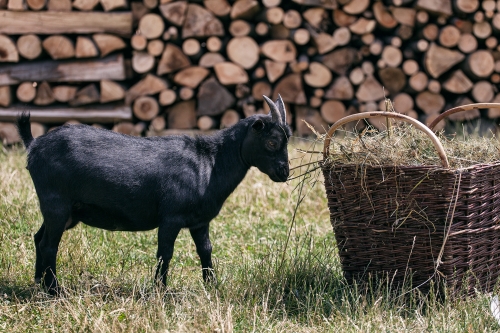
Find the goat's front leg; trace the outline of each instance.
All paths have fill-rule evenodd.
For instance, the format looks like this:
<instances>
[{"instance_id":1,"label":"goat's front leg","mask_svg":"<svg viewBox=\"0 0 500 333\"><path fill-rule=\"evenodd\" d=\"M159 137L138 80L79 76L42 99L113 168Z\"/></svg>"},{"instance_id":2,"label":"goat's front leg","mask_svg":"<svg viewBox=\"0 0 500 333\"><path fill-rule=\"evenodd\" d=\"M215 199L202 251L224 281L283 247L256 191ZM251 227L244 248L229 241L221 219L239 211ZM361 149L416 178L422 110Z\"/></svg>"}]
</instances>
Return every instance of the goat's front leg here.
<instances>
[{"instance_id":1,"label":"goat's front leg","mask_svg":"<svg viewBox=\"0 0 500 333\"><path fill-rule=\"evenodd\" d=\"M161 284L166 285L166 280L170 261L173 255L175 241L181 229L180 227L170 223L164 223L159 226L158 233L158 249L157 254L158 264L155 276L155 281L163 283Z\"/></svg>"},{"instance_id":2,"label":"goat's front leg","mask_svg":"<svg viewBox=\"0 0 500 333\"><path fill-rule=\"evenodd\" d=\"M195 243L198 255L199 255L202 267L203 278L205 282L215 282L215 277L213 269L211 257L212 251L212 247L209 236L209 223L201 227L191 228L190 231L192 237Z\"/></svg>"}]
</instances>

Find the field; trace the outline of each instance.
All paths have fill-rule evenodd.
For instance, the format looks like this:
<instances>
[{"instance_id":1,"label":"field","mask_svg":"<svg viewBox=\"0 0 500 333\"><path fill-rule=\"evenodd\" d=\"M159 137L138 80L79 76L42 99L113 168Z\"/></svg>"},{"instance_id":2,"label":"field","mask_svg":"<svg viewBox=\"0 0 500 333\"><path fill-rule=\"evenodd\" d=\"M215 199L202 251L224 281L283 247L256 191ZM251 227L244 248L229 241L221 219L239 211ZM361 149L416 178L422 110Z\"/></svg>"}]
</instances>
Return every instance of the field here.
<instances>
[{"instance_id":1,"label":"field","mask_svg":"<svg viewBox=\"0 0 500 333\"><path fill-rule=\"evenodd\" d=\"M220 214L211 224L211 237L218 283L210 285L204 285L194 245L187 231L183 231L178 238L166 289L157 288L152 282L155 268L156 231L140 233L109 232L80 225L63 236L58 255L58 277L67 294L60 298L50 297L33 282L35 256L32 238L42 221L34 188L25 166L25 153L20 149L6 150L0 147L0 301L0 331L13 332L196 332L435 332L494 332L500 329L489 309L489 295L480 295L474 299L441 300L433 295L425 296L416 291L390 292L384 283L368 289L349 285L343 279L329 218L322 180L316 176L301 184L296 179L285 184L272 183L268 177L252 169L243 182L229 198ZM294 157L300 156L299 152L291 152ZM296 164L302 160L292 160Z\"/></svg>"}]
</instances>

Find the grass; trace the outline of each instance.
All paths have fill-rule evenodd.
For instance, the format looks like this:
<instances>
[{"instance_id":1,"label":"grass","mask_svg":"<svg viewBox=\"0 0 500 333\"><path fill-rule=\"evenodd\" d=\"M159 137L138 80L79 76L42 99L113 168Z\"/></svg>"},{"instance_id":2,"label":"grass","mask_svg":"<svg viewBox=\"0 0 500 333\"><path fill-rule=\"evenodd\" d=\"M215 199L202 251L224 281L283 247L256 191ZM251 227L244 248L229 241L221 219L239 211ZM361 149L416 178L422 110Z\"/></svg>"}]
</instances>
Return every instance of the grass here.
<instances>
[{"instance_id":1,"label":"grass","mask_svg":"<svg viewBox=\"0 0 500 333\"><path fill-rule=\"evenodd\" d=\"M35 256L32 238L42 221L35 192L25 165L25 155L22 150L0 150L0 331L13 332L315 332L495 332L500 328L489 312L489 295L480 294L475 298L456 300L440 300L433 295L421 295L415 290L403 296L388 289L386 283L370 287L348 286L343 279L321 179L312 178L301 187L298 179L283 185L271 182L268 177L252 169L243 182L229 198L218 217L211 224L211 238L214 249L213 254L218 281L216 285L204 285L194 244L185 230L178 237L169 277L169 285L165 290L156 288L152 282L155 267L156 235L154 231L138 233L109 232L81 225L63 235L58 257L58 276L67 293L66 297L52 298L33 282ZM297 203L301 198L300 204L292 221ZM294 160L295 164L308 161Z\"/></svg>"}]
</instances>

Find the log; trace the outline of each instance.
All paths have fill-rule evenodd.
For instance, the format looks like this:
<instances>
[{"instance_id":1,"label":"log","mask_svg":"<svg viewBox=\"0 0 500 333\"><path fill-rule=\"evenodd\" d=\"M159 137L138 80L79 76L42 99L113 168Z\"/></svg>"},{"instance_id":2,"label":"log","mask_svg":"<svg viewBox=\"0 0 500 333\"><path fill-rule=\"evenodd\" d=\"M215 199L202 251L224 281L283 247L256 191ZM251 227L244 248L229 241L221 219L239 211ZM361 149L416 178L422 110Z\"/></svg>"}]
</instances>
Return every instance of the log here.
<instances>
[{"instance_id":1,"label":"log","mask_svg":"<svg viewBox=\"0 0 500 333\"><path fill-rule=\"evenodd\" d=\"M205 68L200 66L191 66L180 71L175 75L173 80L176 84L188 87L193 89L197 88L200 83L206 78L210 71Z\"/></svg>"},{"instance_id":2,"label":"log","mask_svg":"<svg viewBox=\"0 0 500 333\"><path fill-rule=\"evenodd\" d=\"M302 18L299 12L295 10L291 9L286 12L283 18L283 24L286 28L291 29L296 29L300 27L302 23Z\"/></svg>"},{"instance_id":3,"label":"log","mask_svg":"<svg viewBox=\"0 0 500 333\"><path fill-rule=\"evenodd\" d=\"M337 8L337 0L292 0L292 1L301 5L308 6L320 6L327 9L333 9Z\"/></svg>"},{"instance_id":4,"label":"log","mask_svg":"<svg viewBox=\"0 0 500 333\"><path fill-rule=\"evenodd\" d=\"M141 18L145 15L150 12L150 9L145 6L143 2L131 2L130 4L132 15L132 19L133 27L137 27L138 24Z\"/></svg>"},{"instance_id":5,"label":"log","mask_svg":"<svg viewBox=\"0 0 500 333\"><path fill-rule=\"evenodd\" d=\"M147 52L153 56L156 57L160 56L163 52L164 48L164 43L163 41L159 39L154 39L156 40L150 40L147 45Z\"/></svg>"},{"instance_id":6,"label":"log","mask_svg":"<svg viewBox=\"0 0 500 333\"><path fill-rule=\"evenodd\" d=\"M75 57L75 48L73 42L68 37L60 35L52 35L45 39L42 43L42 45L45 50L51 57L51 58L56 60L61 59L66 59L70 58Z\"/></svg>"},{"instance_id":7,"label":"log","mask_svg":"<svg viewBox=\"0 0 500 333\"><path fill-rule=\"evenodd\" d=\"M240 115L234 110L226 110L221 118L220 125L221 129L230 127L234 125L239 122L240 118Z\"/></svg>"},{"instance_id":8,"label":"log","mask_svg":"<svg viewBox=\"0 0 500 333\"><path fill-rule=\"evenodd\" d=\"M31 130L32 134L33 137L36 138L46 133L47 131L47 130L46 126L40 123L35 122L31 122L30 125Z\"/></svg>"},{"instance_id":9,"label":"log","mask_svg":"<svg viewBox=\"0 0 500 333\"><path fill-rule=\"evenodd\" d=\"M11 102L12 102L11 87L9 86L0 86L0 106L6 107L10 106Z\"/></svg>"},{"instance_id":10,"label":"log","mask_svg":"<svg viewBox=\"0 0 500 333\"><path fill-rule=\"evenodd\" d=\"M381 57L389 67L399 67L403 59L403 57L402 53L399 48L397 48L393 46L387 46L383 49Z\"/></svg>"},{"instance_id":11,"label":"log","mask_svg":"<svg viewBox=\"0 0 500 333\"><path fill-rule=\"evenodd\" d=\"M480 39L485 39L489 37L492 33L492 28L489 22L485 21L481 22L474 23L472 31L475 36Z\"/></svg>"},{"instance_id":12,"label":"log","mask_svg":"<svg viewBox=\"0 0 500 333\"><path fill-rule=\"evenodd\" d=\"M190 129L196 127L196 120L195 101L183 101L172 106L167 109L168 121L168 129Z\"/></svg>"},{"instance_id":13,"label":"log","mask_svg":"<svg viewBox=\"0 0 500 333\"><path fill-rule=\"evenodd\" d=\"M255 27L255 33L259 36L266 36L269 32L269 28L268 24L263 22L259 22ZM238 34L240 35L233 34L233 36L238 37L240 37L246 35L251 32L251 28L249 25L249 30L247 34Z\"/></svg>"},{"instance_id":14,"label":"log","mask_svg":"<svg viewBox=\"0 0 500 333\"><path fill-rule=\"evenodd\" d=\"M447 119L451 121L461 122L465 121L469 121L474 119L480 117L480 113L478 109L474 108L475 109L468 110L464 112L459 112L448 116ZM474 102L467 97L462 97L464 98L459 98L452 104L455 106L459 106L473 103Z\"/></svg>"},{"instance_id":15,"label":"log","mask_svg":"<svg viewBox=\"0 0 500 333\"><path fill-rule=\"evenodd\" d=\"M163 19L158 14L150 13L143 16L139 21L138 29L142 35L148 39L155 39L161 37L164 31L165 27Z\"/></svg>"},{"instance_id":16,"label":"log","mask_svg":"<svg viewBox=\"0 0 500 333\"><path fill-rule=\"evenodd\" d=\"M92 41L89 37L78 36L76 44L75 53L76 58L86 58L95 57L99 54L98 50Z\"/></svg>"},{"instance_id":17,"label":"log","mask_svg":"<svg viewBox=\"0 0 500 333\"><path fill-rule=\"evenodd\" d=\"M340 76L334 80L334 81L325 93L324 98L328 99L347 100L352 100L354 94L354 90L352 85L349 79L345 76Z\"/></svg>"},{"instance_id":18,"label":"log","mask_svg":"<svg viewBox=\"0 0 500 333\"><path fill-rule=\"evenodd\" d=\"M220 51L222 46L222 42L221 39L215 36L214 36L207 38L206 46L208 51L213 52L218 52Z\"/></svg>"},{"instance_id":19,"label":"log","mask_svg":"<svg viewBox=\"0 0 500 333\"><path fill-rule=\"evenodd\" d=\"M210 0L204 0L203 2L205 7L209 10L215 15L219 17L224 17L228 15L231 11L231 5L225 0L220 0L216 1Z\"/></svg>"},{"instance_id":20,"label":"log","mask_svg":"<svg viewBox=\"0 0 500 333\"><path fill-rule=\"evenodd\" d=\"M115 106L111 107L99 106L89 107L87 106L83 108L79 108L55 107L48 109L45 107L30 107L29 111L30 111L31 120L35 122L46 123L61 123L71 119L73 119L83 123L113 123L122 120L130 120L132 117L132 112L130 108L125 106ZM13 107L0 109L0 121L15 121L20 113L26 110L26 106L11 106Z\"/></svg>"},{"instance_id":21,"label":"log","mask_svg":"<svg viewBox=\"0 0 500 333\"><path fill-rule=\"evenodd\" d=\"M254 100L250 98L246 98L250 95L251 91L250 87L248 85L244 84L237 84L235 88L235 92L234 95L241 100L239 102L240 104L242 99L243 100L247 103L252 103L255 101Z\"/></svg>"},{"instance_id":22,"label":"log","mask_svg":"<svg viewBox=\"0 0 500 333\"><path fill-rule=\"evenodd\" d=\"M376 2L372 5L372 9L375 17L380 27L384 29L391 29L395 28L398 24L398 22L387 9L382 2Z\"/></svg>"},{"instance_id":23,"label":"log","mask_svg":"<svg viewBox=\"0 0 500 333\"><path fill-rule=\"evenodd\" d=\"M161 91L159 95L159 104L162 106L167 106L172 104L175 103L177 97L176 92L170 89L164 89L166 90Z\"/></svg>"},{"instance_id":24,"label":"log","mask_svg":"<svg viewBox=\"0 0 500 333\"><path fill-rule=\"evenodd\" d=\"M293 31L292 34L293 41L298 45L306 45L310 40L310 34L307 29L300 28Z\"/></svg>"},{"instance_id":25,"label":"log","mask_svg":"<svg viewBox=\"0 0 500 333\"><path fill-rule=\"evenodd\" d=\"M277 100L276 99L279 93L281 95L284 102L301 105L305 105L307 102L306 96L302 84L302 79L300 74L288 74L281 79L276 85L273 92L273 100Z\"/></svg>"},{"instance_id":26,"label":"log","mask_svg":"<svg viewBox=\"0 0 500 333\"><path fill-rule=\"evenodd\" d=\"M291 41L287 40L272 40L264 43L261 48L261 52L267 57L275 61L280 62L291 62L295 60L297 53L296 49L294 45Z\"/></svg>"},{"instance_id":27,"label":"log","mask_svg":"<svg viewBox=\"0 0 500 333\"><path fill-rule=\"evenodd\" d=\"M270 60L266 59L264 62L266 72L269 82L273 83L283 75L285 71L286 67L286 63L281 62L277 62Z\"/></svg>"},{"instance_id":28,"label":"log","mask_svg":"<svg viewBox=\"0 0 500 333\"><path fill-rule=\"evenodd\" d=\"M412 59L409 59L404 61L402 67L403 71L406 75L410 76L416 73L419 69L419 65L416 61Z\"/></svg>"},{"instance_id":29,"label":"log","mask_svg":"<svg viewBox=\"0 0 500 333\"><path fill-rule=\"evenodd\" d=\"M391 7L390 9L393 17L396 21L402 25L412 27L415 25L416 15L416 11L414 8L398 7Z\"/></svg>"},{"instance_id":30,"label":"log","mask_svg":"<svg viewBox=\"0 0 500 333\"><path fill-rule=\"evenodd\" d=\"M227 61L226 60L220 53L206 52L208 53L203 54L200 59L199 62L199 66L207 68L211 68L215 66L215 64L223 62Z\"/></svg>"},{"instance_id":31,"label":"log","mask_svg":"<svg viewBox=\"0 0 500 333\"><path fill-rule=\"evenodd\" d=\"M394 68L388 67L379 70L378 74L383 86L387 89L389 94L395 94L403 90L407 83L407 78L402 69L400 68Z\"/></svg>"},{"instance_id":32,"label":"log","mask_svg":"<svg viewBox=\"0 0 500 333\"><path fill-rule=\"evenodd\" d=\"M14 123L0 123L0 139L3 145L11 145L22 141L18 133L17 127L16 127Z\"/></svg>"},{"instance_id":33,"label":"log","mask_svg":"<svg viewBox=\"0 0 500 333\"><path fill-rule=\"evenodd\" d=\"M229 42L226 47L226 51L228 58L237 64L246 69L250 69L254 67L257 63L259 59L259 47L255 40L249 37L233 37ZM274 41L274 44L270 44L265 43L262 48L262 52L268 57L269 53L274 51L279 52L283 49L278 47L271 48L275 45L277 41ZM282 54L282 58L288 55ZM275 55L275 57L279 57L279 55Z\"/></svg>"},{"instance_id":34,"label":"log","mask_svg":"<svg viewBox=\"0 0 500 333\"><path fill-rule=\"evenodd\" d=\"M313 108L320 108L323 103L322 99L318 97L314 96L311 96L309 99L309 106L311 106Z\"/></svg>"},{"instance_id":35,"label":"log","mask_svg":"<svg viewBox=\"0 0 500 333\"><path fill-rule=\"evenodd\" d=\"M72 106L78 106L95 103L99 102L100 98L100 95L98 90L95 84L91 84L84 87L77 91L74 98L73 99L69 101L69 105Z\"/></svg>"},{"instance_id":36,"label":"log","mask_svg":"<svg viewBox=\"0 0 500 333\"><path fill-rule=\"evenodd\" d=\"M384 91L382 85L372 76L368 76L364 81L358 88L355 95L358 100L362 102L368 102L377 101L384 98Z\"/></svg>"},{"instance_id":37,"label":"log","mask_svg":"<svg viewBox=\"0 0 500 333\"><path fill-rule=\"evenodd\" d=\"M224 85L232 85L242 83L247 83L249 80L248 76L246 72L243 68L238 65L231 62L222 62L214 65L215 73L220 83Z\"/></svg>"},{"instance_id":38,"label":"log","mask_svg":"<svg viewBox=\"0 0 500 333\"><path fill-rule=\"evenodd\" d=\"M500 117L500 108L489 108L487 112L488 118L493 119ZM495 103L500 103L500 93L496 95L492 102Z\"/></svg>"},{"instance_id":39,"label":"log","mask_svg":"<svg viewBox=\"0 0 500 333\"><path fill-rule=\"evenodd\" d=\"M465 57L462 53L438 46L433 42L425 56L424 61L424 66L429 74L434 78L438 78L447 71L455 65L465 59Z\"/></svg>"},{"instance_id":40,"label":"log","mask_svg":"<svg viewBox=\"0 0 500 333\"><path fill-rule=\"evenodd\" d=\"M81 34L104 33L114 34L125 37L130 37L132 30L132 17L130 12L116 13L86 12L58 12L52 11L28 12L0 11L0 33L11 34L15 35L28 34L46 35L49 34Z\"/></svg>"},{"instance_id":41,"label":"log","mask_svg":"<svg viewBox=\"0 0 500 333\"><path fill-rule=\"evenodd\" d=\"M283 25L281 24L277 24L279 25L271 25L270 34L271 39L273 39L284 40L289 38L291 33L290 34L290 30Z\"/></svg>"},{"instance_id":42,"label":"log","mask_svg":"<svg viewBox=\"0 0 500 333\"><path fill-rule=\"evenodd\" d=\"M332 52L321 57L322 63L334 72L339 75L346 75L349 68L355 65L361 61L361 56L356 49L349 47L345 47L338 50Z\"/></svg>"},{"instance_id":43,"label":"log","mask_svg":"<svg viewBox=\"0 0 500 333\"><path fill-rule=\"evenodd\" d=\"M394 97L393 102L394 110L399 113L406 114L414 109L414 101L412 97L409 94L405 93L399 93Z\"/></svg>"},{"instance_id":44,"label":"log","mask_svg":"<svg viewBox=\"0 0 500 333\"><path fill-rule=\"evenodd\" d=\"M28 4L29 9L36 11L38 11L44 9L47 3L47 0L26 0L27 6Z\"/></svg>"},{"instance_id":45,"label":"log","mask_svg":"<svg viewBox=\"0 0 500 333\"><path fill-rule=\"evenodd\" d=\"M230 17L232 20L239 19L249 19L251 18L260 11L260 7L258 1L252 0L239 0L234 3L231 9L230 13Z\"/></svg>"},{"instance_id":46,"label":"log","mask_svg":"<svg viewBox=\"0 0 500 333\"><path fill-rule=\"evenodd\" d=\"M182 38L195 37L224 36L224 29L222 24L211 12L207 10L203 7L196 4L189 4L187 9L186 18L182 30ZM234 4L232 9L236 8Z\"/></svg>"},{"instance_id":47,"label":"log","mask_svg":"<svg viewBox=\"0 0 500 333\"><path fill-rule=\"evenodd\" d=\"M262 0L263 5L267 8L270 8L279 6L281 4L281 0Z\"/></svg>"},{"instance_id":48,"label":"log","mask_svg":"<svg viewBox=\"0 0 500 333\"><path fill-rule=\"evenodd\" d=\"M376 40L369 46L369 50L370 54L377 56L381 54L383 49L383 44L380 40Z\"/></svg>"},{"instance_id":49,"label":"log","mask_svg":"<svg viewBox=\"0 0 500 333\"><path fill-rule=\"evenodd\" d=\"M442 95L429 92L430 91L424 91L420 93L415 97L415 102L418 108L422 110L427 115L439 113L443 110L445 104L445 100Z\"/></svg>"},{"instance_id":50,"label":"log","mask_svg":"<svg viewBox=\"0 0 500 333\"><path fill-rule=\"evenodd\" d=\"M358 35L362 35L372 33L376 26L376 21L374 20L369 20L363 17L361 17L355 22L348 27L351 32Z\"/></svg>"},{"instance_id":51,"label":"log","mask_svg":"<svg viewBox=\"0 0 500 333\"><path fill-rule=\"evenodd\" d=\"M496 48L498 45L498 41L496 37L492 36L490 37L489 37L485 40L485 44L487 48L492 50Z\"/></svg>"},{"instance_id":52,"label":"log","mask_svg":"<svg viewBox=\"0 0 500 333\"><path fill-rule=\"evenodd\" d=\"M484 50L478 50L469 55L465 64L464 70L474 78L486 78L490 76L493 72L495 66L494 59L490 51Z\"/></svg>"},{"instance_id":53,"label":"log","mask_svg":"<svg viewBox=\"0 0 500 333\"><path fill-rule=\"evenodd\" d=\"M409 40L413 35L413 27L412 27L405 25L401 25L397 28L396 33L401 39L405 40Z\"/></svg>"},{"instance_id":54,"label":"log","mask_svg":"<svg viewBox=\"0 0 500 333\"><path fill-rule=\"evenodd\" d=\"M100 0L100 2L105 12L107 12L112 11L116 9L120 9L127 8L127 1L125 0Z\"/></svg>"},{"instance_id":55,"label":"log","mask_svg":"<svg viewBox=\"0 0 500 333\"><path fill-rule=\"evenodd\" d=\"M67 12L71 11L72 9L72 4L71 0L48 0L48 2L47 7L48 11Z\"/></svg>"},{"instance_id":56,"label":"log","mask_svg":"<svg viewBox=\"0 0 500 333\"><path fill-rule=\"evenodd\" d=\"M187 12L188 5L187 1L177 1L160 5L159 8L162 15L166 20L175 25L180 27L184 24Z\"/></svg>"},{"instance_id":57,"label":"log","mask_svg":"<svg viewBox=\"0 0 500 333\"><path fill-rule=\"evenodd\" d=\"M204 115L211 116L215 116L220 114L232 106L235 102L234 96L223 86L213 77L211 77L201 84L197 95L198 105L196 113L200 116Z\"/></svg>"},{"instance_id":58,"label":"log","mask_svg":"<svg viewBox=\"0 0 500 333\"><path fill-rule=\"evenodd\" d=\"M153 68L155 64L155 60L154 56L146 52L136 51L134 51L132 57L132 61L131 63L133 68L135 72L141 74L150 72Z\"/></svg>"},{"instance_id":59,"label":"log","mask_svg":"<svg viewBox=\"0 0 500 333\"><path fill-rule=\"evenodd\" d=\"M435 80L429 80L427 88L427 90L433 93L439 94L441 90L441 85L439 81Z\"/></svg>"},{"instance_id":60,"label":"log","mask_svg":"<svg viewBox=\"0 0 500 333\"><path fill-rule=\"evenodd\" d=\"M352 15L350 15L339 9L335 9L333 12L333 20L335 24L336 25L340 27L346 27L351 25L355 23L357 19L357 17ZM318 25L317 29L321 28Z\"/></svg>"},{"instance_id":61,"label":"log","mask_svg":"<svg viewBox=\"0 0 500 333\"><path fill-rule=\"evenodd\" d=\"M443 84L442 87L447 91L457 94L464 94L468 92L473 88L473 84L467 76L460 70L455 70L452 74Z\"/></svg>"},{"instance_id":62,"label":"log","mask_svg":"<svg viewBox=\"0 0 500 333\"><path fill-rule=\"evenodd\" d=\"M263 101L263 95L270 96L271 96L272 92L272 88L270 84L264 81L257 81L252 87L252 94L253 98L257 101Z\"/></svg>"},{"instance_id":63,"label":"log","mask_svg":"<svg viewBox=\"0 0 500 333\"><path fill-rule=\"evenodd\" d=\"M182 45L182 51L187 55L191 57L195 57L198 56L201 50L201 46L197 39L189 38L185 40L184 41Z\"/></svg>"},{"instance_id":64,"label":"log","mask_svg":"<svg viewBox=\"0 0 500 333\"><path fill-rule=\"evenodd\" d=\"M451 3L451 0L418 0L416 6L418 9L422 9L435 14L442 15L448 17L453 15Z\"/></svg>"},{"instance_id":65,"label":"log","mask_svg":"<svg viewBox=\"0 0 500 333\"><path fill-rule=\"evenodd\" d=\"M112 131L118 133L128 135L133 135L134 133L134 124L131 122L119 122L119 123L113 126Z\"/></svg>"},{"instance_id":66,"label":"log","mask_svg":"<svg viewBox=\"0 0 500 333\"><path fill-rule=\"evenodd\" d=\"M310 27L308 30L311 36L319 54L324 54L329 52L338 46L333 36L327 33L322 32L318 33L312 29Z\"/></svg>"},{"instance_id":67,"label":"log","mask_svg":"<svg viewBox=\"0 0 500 333\"><path fill-rule=\"evenodd\" d=\"M487 103L492 101L495 96L495 93L493 85L489 82L485 80L483 80L475 83L472 90L471 94L474 100L479 103Z\"/></svg>"},{"instance_id":68,"label":"log","mask_svg":"<svg viewBox=\"0 0 500 333\"><path fill-rule=\"evenodd\" d=\"M25 1L23 0L8 0L7 9L13 11L23 11L27 10L27 6Z\"/></svg>"},{"instance_id":69,"label":"log","mask_svg":"<svg viewBox=\"0 0 500 333\"><path fill-rule=\"evenodd\" d=\"M213 118L209 116L202 116L198 118L197 122L197 126L200 130L205 131L207 131L215 128L217 123L214 118Z\"/></svg>"},{"instance_id":70,"label":"log","mask_svg":"<svg viewBox=\"0 0 500 333\"><path fill-rule=\"evenodd\" d=\"M43 83L38 84L36 96L33 102L36 105L48 105L53 103L56 101L51 87L46 81L41 82Z\"/></svg>"},{"instance_id":71,"label":"log","mask_svg":"<svg viewBox=\"0 0 500 333\"><path fill-rule=\"evenodd\" d=\"M326 87L332 80L332 73L327 67L322 64L318 62L312 62L309 66L309 71L304 76L304 80L306 84L310 86L315 88L319 88Z\"/></svg>"},{"instance_id":72,"label":"log","mask_svg":"<svg viewBox=\"0 0 500 333\"><path fill-rule=\"evenodd\" d=\"M73 86L64 85L60 85L52 88L52 93L56 101L63 103L66 103L73 99L74 99L75 96L78 88Z\"/></svg>"},{"instance_id":73,"label":"log","mask_svg":"<svg viewBox=\"0 0 500 333\"><path fill-rule=\"evenodd\" d=\"M370 0L352 0L346 4L343 8L343 11L348 14L353 15L357 15L363 13L368 7L370 3Z\"/></svg>"},{"instance_id":74,"label":"log","mask_svg":"<svg viewBox=\"0 0 500 333\"><path fill-rule=\"evenodd\" d=\"M426 74L420 71L418 71L418 72L412 75L409 80L409 87L415 92L420 92L424 90L427 87L428 83L428 78Z\"/></svg>"},{"instance_id":75,"label":"log","mask_svg":"<svg viewBox=\"0 0 500 333\"><path fill-rule=\"evenodd\" d=\"M336 122L340 119L347 116L346 108L342 102L335 100L328 100L322 104L320 109L320 113L322 117L327 123L332 124Z\"/></svg>"},{"instance_id":76,"label":"log","mask_svg":"<svg viewBox=\"0 0 500 333\"><path fill-rule=\"evenodd\" d=\"M0 67L0 85L17 84L23 81L37 81L60 82L81 82L98 81L102 79L121 80L125 80L125 72L123 58L121 55L117 55L98 60L84 60L67 62L53 61L32 62Z\"/></svg>"},{"instance_id":77,"label":"log","mask_svg":"<svg viewBox=\"0 0 500 333\"><path fill-rule=\"evenodd\" d=\"M28 82L22 82L18 87L16 91L16 96L19 101L27 103L32 101L35 98L36 94L36 83Z\"/></svg>"},{"instance_id":78,"label":"log","mask_svg":"<svg viewBox=\"0 0 500 333\"><path fill-rule=\"evenodd\" d=\"M182 100L188 100L192 99L194 95L194 91L192 88L186 87L181 87L179 90L179 98Z\"/></svg>"},{"instance_id":79,"label":"log","mask_svg":"<svg viewBox=\"0 0 500 333\"><path fill-rule=\"evenodd\" d=\"M160 60L157 67L157 75L161 75L175 72L182 69L189 67L191 63L189 59L182 51L179 47L171 43L167 43L167 44Z\"/></svg>"},{"instance_id":80,"label":"log","mask_svg":"<svg viewBox=\"0 0 500 333\"><path fill-rule=\"evenodd\" d=\"M455 3L455 7L456 9L459 13L468 14L476 12L479 7L479 0L456 0Z\"/></svg>"},{"instance_id":81,"label":"log","mask_svg":"<svg viewBox=\"0 0 500 333\"><path fill-rule=\"evenodd\" d=\"M456 27L452 25L448 25L441 29L441 30L439 34L439 43L444 47L448 48L452 48L458 44L461 34L460 30Z\"/></svg>"},{"instance_id":82,"label":"log","mask_svg":"<svg viewBox=\"0 0 500 333\"><path fill-rule=\"evenodd\" d=\"M460 36L458 43L458 49L464 53L468 54L477 50L478 44L477 40L473 35L469 33L465 33Z\"/></svg>"},{"instance_id":83,"label":"log","mask_svg":"<svg viewBox=\"0 0 500 333\"><path fill-rule=\"evenodd\" d=\"M19 37L17 41L17 49L20 55L28 60L32 60L38 58L42 52L42 46L41 41L39 37L33 34L24 35Z\"/></svg>"},{"instance_id":84,"label":"log","mask_svg":"<svg viewBox=\"0 0 500 333\"><path fill-rule=\"evenodd\" d=\"M166 128L166 119L162 116L157 116L152 120L150 125L151 129L157 132L160 132Z\"/></svg>"},{"instance_id":85,"label":"log","mask_svg":"<svg viewBox=\"0 0 500 333\"><path fill-rule=\"evenodd\" d=\"M72 6L77 9L81 11L92 11L94 8L99 2L99 0L74 0Z\"/></svg>"},{"instance_id":86,"label":"log","mask_svg":"<svg viewBox=\"0 0 500 333\"><path fill-rule=\"evenodd\" d=\"M251 31L251 27L249 23L247 21L241 20L235 20L231 22L229 26L229 31L232 36L237 37L243 37L249 35ZM268 33L267 32L267 24L263 23L264 24L262 25L266 27L266 31L264 34Z\"/></svg>"},{"instance_id":87,"label":"log","mask_svg":"<svg viewBox=\"0 0 500 333\"><path fill-rule=\"evenodd\" d=\"M100 80L100 103L106 103L121 100L125 98L125 90L121 85L116 82L108 80Z\"/></svg>"},{"instance_id":88,"label":"log","mask_svg":"<svg viewBox=\"0 0 500 333\"><path fill-rule=\"evenodd\" d=\"M311 108L307 106L296 106L295 109L296 113L295 122L296 129L298 136L302 137L311 135L315 135L310 128L306 125L305 121L309 124L314 127L317 132L321 133L325 133L329 126L323 119L320 114L316 109Z\"/></svg>"},{"instance_id":89,"label":"log","mask_svg":"<svg viewBox=\"0 0 500 333\"><path fill-rule=\"evenodd\" d=\"M99 50L101 57L104 57L113 52L119 50L124 49L126 46L125 42L119 37L109 34L94 34L92 37Z\"/></svg>"},{"instance_id":90,"label":"log","mask_svg":"<svg viewBox=\"0 0 500 333\"><path fill-rule=\"evenodd\" d=\"M147 46L148 41L146 37L140 34L137 34L133 35L130 41L130 43L133 49L139 51L140 51L144 50Z\"/></svg>"},{"instance_id":91,"label":"log","mask_svg":"<svg viewBox=\"0 0 500 333\"><path fill-rule=\"evenodd\" d=\"M274 8L269 8L262 11L258 14L257 19L273 25L281 24L283 21L284 15L284 11L282 8L278 7L272 7Z\"/></svg>"},{"instance_id":92,"label":"log","mask_svg":"<svg viewBox=\"0 0 500 333\"><path fill-rule=\"evenodd\" d=\"M132 102L138 97L146 95L153 95L158 93L168 88L167 82L151 74L147 74L145 78L144 78L129 89L126 93L125 103L128 105Z\"/></svg>"},{"instance_id":93,"label":"log","mask_svg":"<svg viewBox=\"0 0 500 333\"><path fill-rule=\"evenodd\" d=\"M134 101L132 110L135 116L139 119L145 121L149 121L153 119L158 115L159 111L159 106L157 101L155 98L148 96L140 96Z\"/></svg>"},{"instance_id":94,"label":"log","mask_svg":"<svg viewBox=\"0 0 500 333\"><path fill-rule=\"evenodd\" d=\"M19 54L17 50L16 46L13 41L9 37L4 35L0 35L0 62L18 62L19 60Z\"/></svg>"},{"instance_id":95,"label":"log","mask_svg":"<svg viewBox=\"0 0 500 333\"><path fill-rule=\"evenodd\" d=\"M318 29L322 28L322 24L327 18L327 14L324 8L318 7L314 7L316 8L312 8L308 9L302 13L302 15L306 22L310 24L313 28ZM335 23L339 26L343 26L342 25ZM335 9L334 13L337 11Z\"/></svg>"}]
</instances>

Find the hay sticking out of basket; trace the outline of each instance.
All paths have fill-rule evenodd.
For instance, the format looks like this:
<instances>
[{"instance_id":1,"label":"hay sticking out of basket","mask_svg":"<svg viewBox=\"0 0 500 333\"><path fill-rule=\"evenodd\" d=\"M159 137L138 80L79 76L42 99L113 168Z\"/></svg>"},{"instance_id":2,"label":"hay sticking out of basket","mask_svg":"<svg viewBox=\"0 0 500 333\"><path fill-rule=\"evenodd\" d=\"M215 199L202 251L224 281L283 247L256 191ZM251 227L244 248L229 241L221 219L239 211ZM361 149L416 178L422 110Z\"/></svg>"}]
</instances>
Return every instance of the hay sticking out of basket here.
<instances>
[{"instance_id":1,"label":"hay sticking out of basket","mask_svg":"<svg viewBox=\"0 0 500 333\"><path fill-rule=\"evenodd\" d=\"M341 139L333 137L327 163L342 164L355 164L377 166L387 165L404 166L410 166L423 165L427 166L436 165L440 166L441 162L434 146L426 134L407 123L390 121L393 123L388 130L380 131L368 128L359 134L355 134ZM477 164L486 163L492 163L500 161L499 140L495 136L487 137L470 136L462 137L446 137L443 133L436 134L441 142L449 159L450 167L455 169L464 168Z\"/></svg>"}]
</instances>

